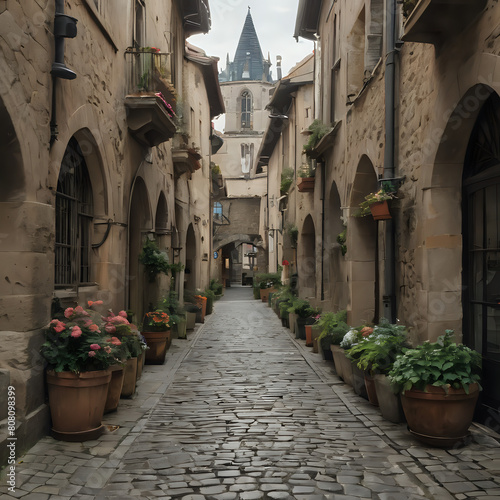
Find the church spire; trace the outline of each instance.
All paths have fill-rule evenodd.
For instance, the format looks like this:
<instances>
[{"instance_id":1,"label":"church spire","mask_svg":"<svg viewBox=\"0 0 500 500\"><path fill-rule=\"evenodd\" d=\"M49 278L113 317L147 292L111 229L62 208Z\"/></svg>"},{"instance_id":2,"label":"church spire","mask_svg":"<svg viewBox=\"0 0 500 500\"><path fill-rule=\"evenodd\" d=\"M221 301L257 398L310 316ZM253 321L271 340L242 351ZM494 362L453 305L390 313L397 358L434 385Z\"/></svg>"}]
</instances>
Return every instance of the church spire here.
<instances>
[{"instance_id":1,"label":"church spire","mask_svg":"<svg viewBox=\"0 0 500 500\"><path fill-rule=\"evenodd\" d=\"M258 37L254 25L250 10L250 6L248 6L248 11L236 51L234 60L235 80L247 80L262 81L264 72L264 80L269 79L269 74L265 74L264 60Z\"/></svg>"}]
</instances>

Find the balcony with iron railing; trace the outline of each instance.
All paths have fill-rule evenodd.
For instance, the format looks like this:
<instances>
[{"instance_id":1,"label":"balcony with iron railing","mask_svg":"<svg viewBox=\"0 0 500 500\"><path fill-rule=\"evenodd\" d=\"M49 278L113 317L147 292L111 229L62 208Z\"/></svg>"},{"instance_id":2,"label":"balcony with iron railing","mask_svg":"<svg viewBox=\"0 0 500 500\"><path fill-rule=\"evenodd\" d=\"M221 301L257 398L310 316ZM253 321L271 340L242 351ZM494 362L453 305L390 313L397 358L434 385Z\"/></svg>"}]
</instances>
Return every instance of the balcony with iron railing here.
<instances>
[{"instance_id":1,"label":"balcony with iron railing","mask_svg":"<svg viewBox=\"0 0 500 500\"><path fill-rule=\"evenodd\" d=\"M127 110L127 117L129 130L140 143L149 147L157 146L173 137L176 131L176 123L177 119L176 110L176 92L172 80L171 54L163 53L155 48L143 48L141 49L128 50L125 54L127 70L127 94L125 98L125 106Z\"/></svg>"},{"instance_id":2,"label":"balcony with iron railing","mask_svg":"<svg viewBox=\"0 0 500 500\"><path fill-rule=\"evenodd\" d=\"M404 34L401 38L405 41L424 43L437 44L443 43L446 39L459 33L474 21L485 7L487 0L403 0L403 13L406 19L404 26Z\"/></svg>"}]
</instances>

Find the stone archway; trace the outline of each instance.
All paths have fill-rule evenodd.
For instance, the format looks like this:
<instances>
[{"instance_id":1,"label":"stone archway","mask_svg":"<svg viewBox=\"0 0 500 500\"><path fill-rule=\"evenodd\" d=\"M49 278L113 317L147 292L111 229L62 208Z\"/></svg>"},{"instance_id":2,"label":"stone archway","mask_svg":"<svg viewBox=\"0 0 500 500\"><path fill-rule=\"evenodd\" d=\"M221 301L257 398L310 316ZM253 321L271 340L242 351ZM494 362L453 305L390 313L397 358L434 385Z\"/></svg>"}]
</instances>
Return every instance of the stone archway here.
<instances>
[{"instance_id":1,"label":"stone archway","mask_svg":"<svg viewBox=\"0 0 500 500\"><path fill-rule=\"evenodd\" d=\"M169 225L168 208L166 198L162 190L159 196L156 209L155 218L155 237L160 250L167 252L170 264L172 262L173 256L170 250L171 246L171 233ZM170 289L170 277L163 274L158 275L160 298L162 294L167 294Z\"/></svg>"},{"instance_id":2,"label":"stone archway","mask_svg":"<svg viewBox=\"0 0 500 500\"><path fill-rule=\"evenodd\" d=\"M316 298L316 277L317 267L316 244L316 233L312 216L308 215L305 219L303 224L302 229L299 233L299 238L297 248L298 284L299 296L306 298Z\"/></svg>"},{"instance_id":3,"label":"stone archway","mask_svg":"<svg viewBox=\"0 0 500 500\"><path fill-rule=\"evenodd\" d=\"M327 279L327 286L325 286L325 297L330 303L334 312L346 308L348 297L345 260L345 254L348 248L346 243L344 247L337 241L337 237L344 232L347 236L347 224L344 227L340 196L335 182L333 182L330 189L330 193L327 199L326 213L325 222L326 226L325 230L324 273L324 279Z\"/></svg>"},{"instance_id":4,"label":"stone archway","mask_svg":"<svg viewBox=\"0 0 500 500\"><path fill-rule=\"evenodd\" d=\"M144 180L138 176L134 185L131 198L129 223L129 308L134 312L138 322L140 323L147 308L148 294L146 293L148 288L148 283L142 266L139 262L139 257L144 241L148 234L152 229L152 220L150 204L146 186Z\"/></svg>"},{"instance_id":5,"label":"stone archway","mask_svg":"<svg viewBox=\"0 0 500 500\"><path fill-rule=\"evenodd\" d=\"M193 292L195 291L198 284L197 281L197 267L198 263L197 254L197 245L195 233L192 223L188 227L186 235L186 254L185 252L186 257L184 275L184 289Z\"/></svg>"},{"instance_id":6,"label":"stone archway","mask_svg":"<svg viewBox=\"0 0 500 500\"><path fill-rule=\"evenodd\" d=\"M349 294L348 317L349 324L358 325L364 323L376 322L379 316L378 312L379 308L377 293L378 287L376 281L378 261L377 256L377 223L370 217L354 217L356 211L366 195L378 189L378 180L372 161L364 154L359 162L350 197L350 214L348 222L347 240L350 286Z\"/></svg>"}]
</instances>

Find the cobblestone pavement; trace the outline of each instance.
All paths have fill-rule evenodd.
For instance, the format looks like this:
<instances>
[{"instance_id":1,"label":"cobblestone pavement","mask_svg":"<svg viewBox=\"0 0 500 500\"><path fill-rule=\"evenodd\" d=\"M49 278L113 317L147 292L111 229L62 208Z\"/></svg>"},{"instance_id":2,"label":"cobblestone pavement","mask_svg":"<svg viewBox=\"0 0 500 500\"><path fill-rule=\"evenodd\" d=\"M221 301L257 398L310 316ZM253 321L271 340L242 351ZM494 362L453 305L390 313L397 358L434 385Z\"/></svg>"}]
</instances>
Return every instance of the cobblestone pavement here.
<instances>
[{"instance_id":1,"label":"cobblestone pavement","mask_svg":"<svg viewBox=\"0 0 500 500\"><path fill-rule=\"evenodd\" d=\"M135 498L201 500L276 499L319 500L369 499L390 500L500 498L500 447L495 435L478 426L473 427L473 442L466 447L450 450L426 448L414 441L403 425L396 425L382 419L378 410L356 395L336 377L331 364L324 361L292 336L266 304L251 299L251 289L231 287L216 305L215 313L186 340L175 339L164 366L146 366L135 398L121 401L118 412L106 416L105 424L120 426L97 440L83 443L62 443L47 436L20 458L16 469L17 483L15 494L7 495L6 478L2 477L0 498L21 498L28 500Z\"/></svg>"}]
</instances>

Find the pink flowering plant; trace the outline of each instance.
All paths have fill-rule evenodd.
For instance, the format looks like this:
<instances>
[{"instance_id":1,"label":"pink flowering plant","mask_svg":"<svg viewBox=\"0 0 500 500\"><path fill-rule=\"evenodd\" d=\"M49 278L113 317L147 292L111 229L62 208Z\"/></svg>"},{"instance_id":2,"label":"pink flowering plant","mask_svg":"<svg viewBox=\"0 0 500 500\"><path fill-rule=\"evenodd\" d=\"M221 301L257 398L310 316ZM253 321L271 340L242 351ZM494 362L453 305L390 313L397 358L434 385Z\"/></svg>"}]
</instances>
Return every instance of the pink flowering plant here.
<instances>
[{"instance_id":1,"label":"pink flowering plant","mask_svg":"<svg viewBox=\"0 0 500 500\"><path fill-rule=\"evenodd\" d=\"M121 342L121 346L119 348L117 353L122 361L138 356L146 347L136 326L132 324L128 321L126 311L121 311L116 315L111 311L109 311L109 316L101 318L104 322L104 330L109 337L110 335L109 341L112 343Z\"/></svg>"},{"instance_id":2,"label":"pink flowering plant","mask_svg":"<svg viewBox=\"0 0 500 500\"><path fill-rule=\"evenodd\" d=\"M91 305L101 305L102 301L89 302L89 308L85 309L81 306L65 308L63 317L52 319L45 330L45 340L41 348L41 353L51 369L57 372L68 371L76 373L106 369L112 364L117 363L118 344L110 342L110 337L104 329L104 324L100 315L95 311L91 309Z\"/></svg>"}]
</instances>

